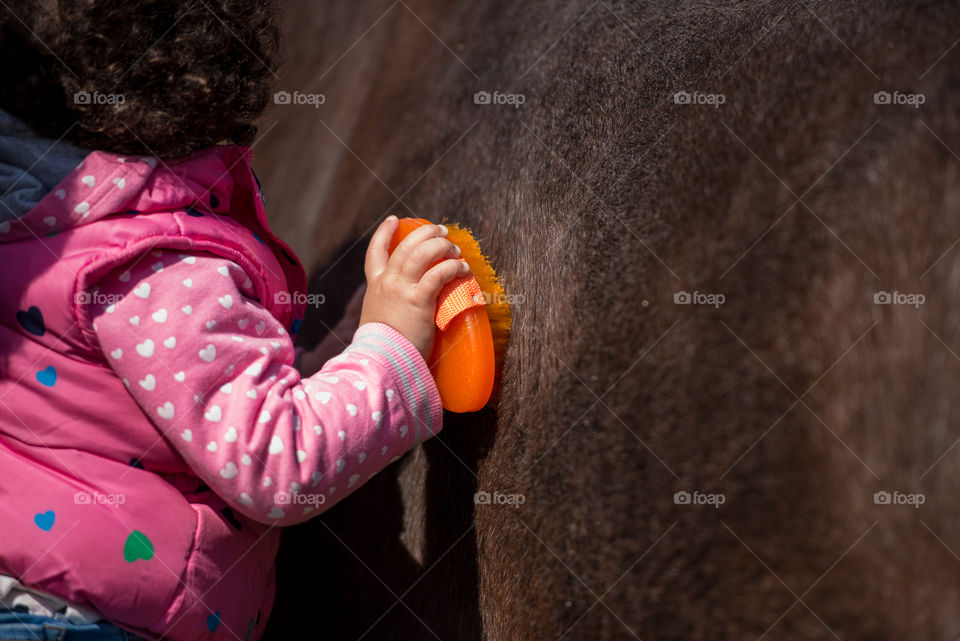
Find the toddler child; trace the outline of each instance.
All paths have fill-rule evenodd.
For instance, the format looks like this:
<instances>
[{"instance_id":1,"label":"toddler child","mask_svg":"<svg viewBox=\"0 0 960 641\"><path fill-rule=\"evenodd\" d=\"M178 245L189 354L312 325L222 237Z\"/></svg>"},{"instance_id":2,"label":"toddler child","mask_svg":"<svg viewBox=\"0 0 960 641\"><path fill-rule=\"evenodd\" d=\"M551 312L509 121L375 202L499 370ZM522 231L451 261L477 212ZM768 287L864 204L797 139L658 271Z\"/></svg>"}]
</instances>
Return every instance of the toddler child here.
<instances>
[{"instance_id":1,"label":"toddler child","mask_svg":"<svg viewBox=\"0 0 960 641\"><path fill-rule=\"evenodd\" d=\"M0 248L6 268L0 295L0 639L259 639L274 596L274 562L282 527L306 521L345 497L392 461L443 427L439 395L424 359L433 346L436 294L445 283L469 271L443 227L429 224L414 231L388 256L397 218L386 218L371 239L364 268L368 284L356 333L349 347L308 378L296 370L293 339L304 315L305 271L290 249L267 228L260 188L250 168L255 119L268 103L277 45L273 3L266 0L201 1L17 0L0 10L0 45L8 70L0 93Z\"/></svg>"}]
</instances>

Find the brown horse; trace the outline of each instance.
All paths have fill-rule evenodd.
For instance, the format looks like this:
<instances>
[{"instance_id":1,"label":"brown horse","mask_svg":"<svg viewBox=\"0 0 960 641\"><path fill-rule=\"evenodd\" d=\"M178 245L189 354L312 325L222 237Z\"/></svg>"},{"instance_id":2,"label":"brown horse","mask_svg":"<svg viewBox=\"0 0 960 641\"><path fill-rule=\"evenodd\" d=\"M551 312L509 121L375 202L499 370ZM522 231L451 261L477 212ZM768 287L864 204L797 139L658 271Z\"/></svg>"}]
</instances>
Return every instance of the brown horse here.
<instances>
[{"instance_id":1,"label":"brown horse","mask_svg":"<svg viewBox=\"0 0 960 641\"><path fill-rule=\"evenodd\" d=\"M281 553L278 603L267 634L270 639L738 639L957 638L960 634L960 526L953 522L960 413L951 401L960 385L960 50L960 10L951 2L592 0L557 2L368 0L361 2L290 2L286 8L287 61L279 87L324 98L278 105L265 120L257 152L274 226L310 264L329 304L307 319L306 342L319 339L361 277L358 240L387 212L463 222L475 230L513 297L515 322L498 408L470 416L446 416L444 432L323 516L287 533Z\"/></svg>"}]
</instances>

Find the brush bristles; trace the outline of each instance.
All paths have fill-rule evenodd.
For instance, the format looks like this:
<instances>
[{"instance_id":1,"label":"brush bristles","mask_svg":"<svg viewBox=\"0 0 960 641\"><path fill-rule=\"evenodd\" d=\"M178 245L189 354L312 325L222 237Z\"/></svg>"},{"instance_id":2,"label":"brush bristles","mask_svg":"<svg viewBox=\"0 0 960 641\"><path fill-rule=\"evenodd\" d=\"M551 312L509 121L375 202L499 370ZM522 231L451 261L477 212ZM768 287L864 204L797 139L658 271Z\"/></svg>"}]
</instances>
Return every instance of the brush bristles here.
<instances>
[{"instance_id":1,"label":"brush bristles","mask_svg":"<svg viewBox=\"0 0 960 641\"><path fill-rule=\"evenodd\" d=\"M508 345L512 321L511 312L504 290L488 260L483 254L478 243L470 231L455 224L446 224L449 230L448 239L462 250L461 258L467 261L487 301L486 309L490 322L493 337L497 378L499 377L502 359Z\"/></svg>"}]
</instances>

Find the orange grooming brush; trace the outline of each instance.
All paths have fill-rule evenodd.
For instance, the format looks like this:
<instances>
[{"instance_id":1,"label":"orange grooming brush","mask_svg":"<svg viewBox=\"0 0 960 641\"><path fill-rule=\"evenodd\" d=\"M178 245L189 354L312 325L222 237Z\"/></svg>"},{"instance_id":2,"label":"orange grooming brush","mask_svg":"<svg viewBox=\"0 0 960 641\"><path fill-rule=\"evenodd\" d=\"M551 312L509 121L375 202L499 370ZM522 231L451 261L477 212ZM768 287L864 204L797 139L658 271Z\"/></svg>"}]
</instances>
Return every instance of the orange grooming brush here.
<instances>
[{"instance_id":1,"label":"orange grooming brush","mask_svg":"<svg viewBox=\"0 0 960 641\"><path fill-rule=\"evenodd\" d=\"M469 230L455 225L447 225L449 232L447 238L461 249L461 258L469 264L472 274L452 280L439 292L436 318L437 332L434 348L428 363L437 385L444 409L458 413L476 411L484 407L490 399L498 379L503 354L508 342L511 323L510 308L503 290L492 268ZM424 219L401 218L389 249L390 253L415 228L431 222Z\"/></svg>"}]
</instances>

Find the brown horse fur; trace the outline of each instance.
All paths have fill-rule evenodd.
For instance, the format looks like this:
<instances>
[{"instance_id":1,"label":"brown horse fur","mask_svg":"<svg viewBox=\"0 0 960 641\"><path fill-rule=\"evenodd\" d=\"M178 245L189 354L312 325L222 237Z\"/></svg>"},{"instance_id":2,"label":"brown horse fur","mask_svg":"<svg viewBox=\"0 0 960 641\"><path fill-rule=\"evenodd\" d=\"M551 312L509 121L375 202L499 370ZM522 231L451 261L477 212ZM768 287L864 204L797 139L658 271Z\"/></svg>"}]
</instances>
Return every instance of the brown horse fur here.
<instances>
[{"instance_id":1,"label":"brown horse fur","mask_svg":"<svg viewBox=\"0 0 960 641\"><path fill-rule=\"evenodd\" d=\"M446 416L444 433L319 519L289 532L281 554L280 595L270 638L543 640L548 639L950 639L960 637L960 527L954 522L960 430L960 289L960 91L958 85L960 10L951 2L838 1L460 2L290 3L288 88L327 93L322 108L278 106L279 126L261 142L258 162L278 224L316 264L330 260L337 244L363 233L386 212L454 220L473 227L514 299L514 330L498 409L473 416ZM923 493L923 506L875 505L874 492ZM474 104L480 90L525 94L523 106ZM880 90L924 94L923 106L874 104ZM879 291L925 294L922 306L873 304ZM523 495L522 506L473 504L477 490ZM723 494L722 506L675 504L680 490ZM680 290L724 295L720 306L673 304ZM723 105L674 103L677 91L723 94ZM381 21L322 79L318 77L385 11ZM317 282L323 292L350 286L333 271ZM313 172L287 170L291 155Z\"/></svg>"}]
</instances>

